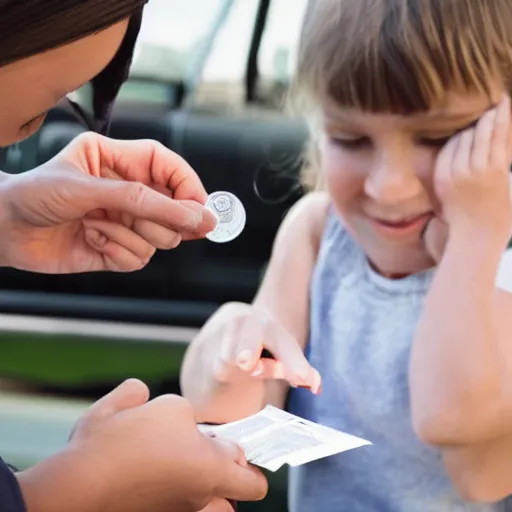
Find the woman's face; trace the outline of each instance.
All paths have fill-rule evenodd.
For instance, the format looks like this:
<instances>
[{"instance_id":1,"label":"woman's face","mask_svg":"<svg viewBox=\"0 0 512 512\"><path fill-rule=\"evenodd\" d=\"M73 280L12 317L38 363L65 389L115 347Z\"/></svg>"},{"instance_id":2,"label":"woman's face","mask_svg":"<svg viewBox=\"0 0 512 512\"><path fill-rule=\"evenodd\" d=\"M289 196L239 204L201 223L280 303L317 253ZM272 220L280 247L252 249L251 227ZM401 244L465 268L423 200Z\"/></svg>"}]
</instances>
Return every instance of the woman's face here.
<instances>
[{"instance_id":1,"label":"woman's face","mask_svg":"<svg viewBox=\"0 0 512 512\"><path fill-rule=\"evenodd\" d=\"M30 136L40 128L49 110L69 93L76 90L101 72L111 61L123 40L128 24L127 19L100 32L63 46L16 62L0 68L0 146L7 146Z\"/></svg>"}]
</instances>

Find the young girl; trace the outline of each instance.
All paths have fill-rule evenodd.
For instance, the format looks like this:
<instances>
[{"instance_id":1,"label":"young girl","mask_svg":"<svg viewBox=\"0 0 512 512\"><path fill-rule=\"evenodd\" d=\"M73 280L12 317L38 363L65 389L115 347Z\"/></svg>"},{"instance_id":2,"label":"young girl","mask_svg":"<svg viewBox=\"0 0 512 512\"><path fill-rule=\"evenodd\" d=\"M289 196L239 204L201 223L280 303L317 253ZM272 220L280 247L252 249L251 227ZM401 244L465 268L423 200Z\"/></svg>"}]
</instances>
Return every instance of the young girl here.
<instances>
[{"instance_id":1,"label":"young girl","mask_svg":"<svg viewBox=\"0 0 512 512\"><path fill-rule=\"evenodd\" d=\"M290 470L290 508L292 512L440 512L512 510L508 495L512 493L512 295L497 286L500 264L511 233L512 208L508 172L512 158L511 106L508 94L512 89L512 4L509 0L325 0L313 2L303 33L297 76L301 98L308 100L314 150L320 156L316 181L323 190L308 194L291 210L278 235L266 276L253 305L227 304L211 319L189 349L182 371L183 394L194 403L199 421L226 422L257 412L268 402L325 425L369 439L375 444ZM260 358L263 347L274 354L275 360Z\"/></svg>"}]
</instances>

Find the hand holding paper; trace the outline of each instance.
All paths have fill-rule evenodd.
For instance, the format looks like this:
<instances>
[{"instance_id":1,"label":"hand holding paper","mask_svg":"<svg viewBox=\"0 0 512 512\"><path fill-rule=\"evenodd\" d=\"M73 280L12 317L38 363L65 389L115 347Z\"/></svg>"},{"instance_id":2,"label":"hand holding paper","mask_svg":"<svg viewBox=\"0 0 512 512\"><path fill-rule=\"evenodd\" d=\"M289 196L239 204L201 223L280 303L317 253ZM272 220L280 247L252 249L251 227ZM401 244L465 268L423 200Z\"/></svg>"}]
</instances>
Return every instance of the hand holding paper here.
<instances>
[{"instance_id":1,"label":"hand holding paper","mask_svg":"<svg viewBox=\"0 0 512 512\"><path fill-rule=\"evenodd\" d=\"M248 462L271 471L276 471L284 465L297 466L319 459L356 448L371 444L369 441L308 421L286 412L272 406L268 406L258 413L242 420L218 426L199 425L200 430L206 434L214 434L237 443L244 449Z\"/></svg>"}]
</instances>

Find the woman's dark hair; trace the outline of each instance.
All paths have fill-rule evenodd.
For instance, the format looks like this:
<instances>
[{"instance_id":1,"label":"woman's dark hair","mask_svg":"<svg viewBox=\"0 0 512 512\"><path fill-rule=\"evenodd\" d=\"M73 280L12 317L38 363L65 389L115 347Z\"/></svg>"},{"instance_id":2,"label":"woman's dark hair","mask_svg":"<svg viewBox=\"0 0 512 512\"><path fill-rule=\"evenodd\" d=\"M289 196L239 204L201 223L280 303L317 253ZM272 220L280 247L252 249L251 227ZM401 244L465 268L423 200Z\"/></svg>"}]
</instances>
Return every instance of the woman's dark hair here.
<instances>
[{"instance_id":1,"label":"woman's dark hair","mask_svg":"<svg viewBox=\"0 0 512 512\"><path fill-rule=\"evenodd\" d=\"M100 74L92 79L94 119L90 118L78 105L73 104L74 108L90 129L103 133L107 132L113 103L121 86L128 76L132 60L135 43L140 29L143 8L148 0L0 0L0 67L14 62L75 41L105 29L125 19L130 18L128 29L119 50L110 63Z\"/></svg>"}]
</instances>

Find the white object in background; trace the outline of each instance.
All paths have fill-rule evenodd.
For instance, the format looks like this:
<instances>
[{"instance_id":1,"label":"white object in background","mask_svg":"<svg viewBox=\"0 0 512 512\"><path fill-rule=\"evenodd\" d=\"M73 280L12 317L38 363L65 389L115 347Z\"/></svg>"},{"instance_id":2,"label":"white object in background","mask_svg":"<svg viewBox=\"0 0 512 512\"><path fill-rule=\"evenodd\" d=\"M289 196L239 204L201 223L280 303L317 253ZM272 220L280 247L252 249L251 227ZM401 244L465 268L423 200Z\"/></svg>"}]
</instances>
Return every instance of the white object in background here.
<instances>
[{"instance_id":1,"label":"white object in background","mask_svg":"<svg viewBox=\"0 0 512 512\"><path fill-rule=\"evenodd\" d=\"M234 194L224 191L218 191L209 195L205 207L211 211L217 219L217 224L214 230L205 237L212 242L221 243L230 242L239 236L245 228L246 220L246 214L245 209L242 203Z\"/></svg>"},{"instance_id":2,"label":"white object in background","mask_svg":"<svg viewBox=\"0 0 512 512\"><path fill-rule=\"evenodd\" d=\"M498 270L496 280L496 286L512 294L512 249L507 249L502 256Z\"/></svg>"}]
</instances>

